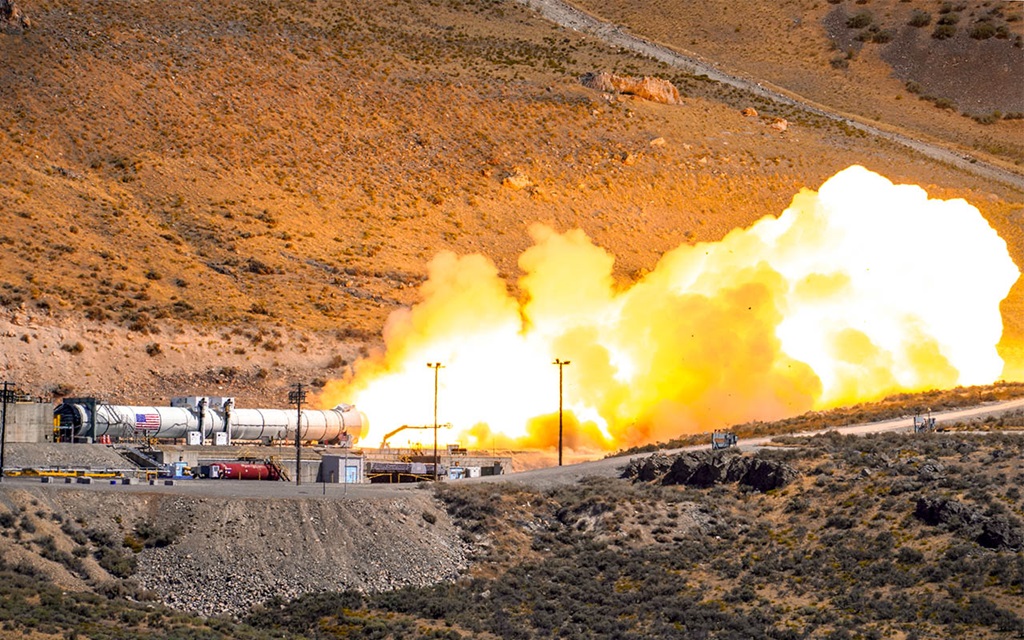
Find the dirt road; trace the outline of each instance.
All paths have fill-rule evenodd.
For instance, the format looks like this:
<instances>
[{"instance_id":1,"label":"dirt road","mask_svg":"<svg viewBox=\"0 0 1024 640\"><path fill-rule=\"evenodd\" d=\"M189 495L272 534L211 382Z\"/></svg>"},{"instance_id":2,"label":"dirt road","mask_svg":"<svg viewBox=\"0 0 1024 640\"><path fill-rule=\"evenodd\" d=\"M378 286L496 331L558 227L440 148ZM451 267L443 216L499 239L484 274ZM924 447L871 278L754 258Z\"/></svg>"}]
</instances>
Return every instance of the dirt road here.
<instances>
[{"instance_id":1,"label":"dirt road","mask_svg":"<svg viewBox=\"0 0 1024 640\"><path fill-rule=\"evenodd\" d=\"M956 167L982 177L1024 190L1024 176L978 160L965 153L947 148L936 143L919 140L894 131L886 130L879 123L871 123L851 115L838 113L798 95L775 86L723 72L712 64L693 54L684 54L627 32L622 27L602 21L560 0L516 0L521 4L530 7L547 19L564 27L598 37L609 45L644 55L696 75L703 75L714 81L726 84L780 104L794 106L806 111L844 124L873 136L880 137L911 149L927 157Z\"/></svg>"},{"instance_id":2,"label":"dirt road","mask_svg":"<svg viewBox=\"0 0 1024 640\"><path fill-rule=\"evenodd\" d=\"M553 467L528 471L511 475L486 477L466 481L473 482L511 482L539 488L546 488L578 482L582 478L592 476L614 477L618 475L631 458L645 457L648 453L634 456L609 458L562 467ZM994 415L1017 409L1024 408L1024 398L975 407L932 413L937 424L957 422L989 415ZM810 436L822 434L833 430L846 435L861 435L876 433L911 430L913 426L913 416L886 421L836 427L832 429L811 431L791 435L796 436ZM769 436L740 441L740 450L753 450L769 445L775 436ZM663 453L672 454L687 451L707 449L709 444L667 450Z\"/></svg>"}]
</instances>

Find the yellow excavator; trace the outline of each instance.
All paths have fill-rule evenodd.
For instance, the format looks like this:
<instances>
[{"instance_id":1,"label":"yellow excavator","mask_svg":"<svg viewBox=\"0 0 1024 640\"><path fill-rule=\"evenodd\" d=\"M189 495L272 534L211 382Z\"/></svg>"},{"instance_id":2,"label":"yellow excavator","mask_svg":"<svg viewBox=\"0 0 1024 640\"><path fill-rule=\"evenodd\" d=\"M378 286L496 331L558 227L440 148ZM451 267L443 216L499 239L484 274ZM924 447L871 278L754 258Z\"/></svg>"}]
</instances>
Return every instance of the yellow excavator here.
<instances>
[{"instance_id":1,"label":"yellow excavator","mask_svg":"<svg viewBox=\"0 0 1024 640\"><path fill-rule=\"evenodd\" d=\"M386 449L388 441L391 437L404 430L411 429L434 429L433 425L403 425L384 435L381 442L380 449ZM437 428L451 428L451 423L437 424Z\"/></svg>"}]
</instances>

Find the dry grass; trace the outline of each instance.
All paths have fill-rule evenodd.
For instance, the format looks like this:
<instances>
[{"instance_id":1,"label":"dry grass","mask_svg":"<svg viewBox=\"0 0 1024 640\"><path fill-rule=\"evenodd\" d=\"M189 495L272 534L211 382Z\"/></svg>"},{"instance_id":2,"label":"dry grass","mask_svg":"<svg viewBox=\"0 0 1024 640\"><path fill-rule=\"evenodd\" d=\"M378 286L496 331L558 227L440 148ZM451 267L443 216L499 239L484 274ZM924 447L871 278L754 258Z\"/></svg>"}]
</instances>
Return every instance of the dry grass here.
<instances>
[{"instance_id":1,"label":"dry grass","mask_svg":"<svg viewBox=\"0 0 1024 640\"><path fill-rule=\"evenodd\" d=\"M349 340L371 341L392 309L413 302L427 262L439 249L485 253L513 283L517 256L529 243L526 227L535 221L584 230L617 256L617 277L629 281L679 243L712 240L767 213L780 212L800 186L816 186L841 168L859 162L900 182L920 182L936 197L963 196L978 206L1008 242L1018 264L1024 264L1021 195L829 124L601 46L591 38L553 27L510 0L368 3L289 2L251 6L232 1L98 5L77 0L37 0L21 4L37 26L23 34L5 34L0 93L6 116L0 126L0 208L7 214L0 235L0 305L44 323L71 317L73 326L117 326L151 344L176 326L214 330L232 324L300 331L343 331ZM670 77L684 94L684 105L671 107L605 97L578 85L577 75L597 69ZM827 61L816 22L827 7L787 7L805 18L775 55L796 51L793 74ZM899 103L939 129L974 131L1012 142L1020 121L987 127L908 98ZM1007 354L1024 344L1024 286L1018 285L1004 309ZM774 59L750 49L751 71L784 85ZM735 12L706 21L698 42L719 40ZM876 84L876 76L858 71L828 92ZM502 186L503 178L518 171L529 176L535 187L518 191ZM795 124L784 136L764 126L775 115ZM774 7L757 28L771 28L784 12ZM743 118L738 110L754 105L763 118ZM732 63L725 47L708 52ZM850 68L870 64L864 54Z\"/></svg>"}]
</instances>

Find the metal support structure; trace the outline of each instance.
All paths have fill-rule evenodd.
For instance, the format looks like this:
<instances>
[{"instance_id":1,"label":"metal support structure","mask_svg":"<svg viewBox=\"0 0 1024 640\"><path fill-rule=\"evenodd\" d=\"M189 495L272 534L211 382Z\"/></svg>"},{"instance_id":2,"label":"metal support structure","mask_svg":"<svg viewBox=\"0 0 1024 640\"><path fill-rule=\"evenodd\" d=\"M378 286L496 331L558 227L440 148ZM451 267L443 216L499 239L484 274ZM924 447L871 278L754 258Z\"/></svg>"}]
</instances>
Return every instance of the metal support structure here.
<instances>
[{"instance_id":1,"label":"metal support structure","mask_svg":"<svg viewBox=\"0 0 1024 640\"><path fill-rule=\"evenodd\" d=\"M445 367L439 362L427 363L427 367L434 369L434 406L433 417L434 451L433 459L434 461L433 470L434 482L438 481L439 477L438 466L439 468L437 431L438 427L438 377L439 369Z\"/></svg>"},{"instance_id":2,"label":"metal support structure","mask_svg":"<svg viewBox=\"0 0 1024 640\"><path fill-rule=\"evenodd\" d=\"M295 469L296 475L296 486L301 485L301 433L302 411L302 404L305 400L307 394L302 383L297 383L294 390L289 393L289 403L296 405L297 413L297 419L295 439L296 455L296 465Z\"/></svg>"},{"instance_id":3,"label":"metal support structure","mask_svg":"<svg viewBox=\"0 0 1024 640\"><path fill-rule=\"evenodd\" d=\"M6 381L2 383L2 392L0 392L0 402L2 402L2 415L0 415L0 481L2 481L5 472L4 461L4 455L7 431L7 405L15 399L15 392L12 384Z\"/></svg>"},{"instance_id":4,"label":"metal support structure","mask_svg":"<svg viewBox=\"0 0 1024 640\"><path fill-rule=\"evenodd\" d=\"M558 450L558 466L563 466L563 372L564 366L571 364L568 360L564 361L557 358L552 364L559 366L559 427Z\"/></svg>"}]
</instances>

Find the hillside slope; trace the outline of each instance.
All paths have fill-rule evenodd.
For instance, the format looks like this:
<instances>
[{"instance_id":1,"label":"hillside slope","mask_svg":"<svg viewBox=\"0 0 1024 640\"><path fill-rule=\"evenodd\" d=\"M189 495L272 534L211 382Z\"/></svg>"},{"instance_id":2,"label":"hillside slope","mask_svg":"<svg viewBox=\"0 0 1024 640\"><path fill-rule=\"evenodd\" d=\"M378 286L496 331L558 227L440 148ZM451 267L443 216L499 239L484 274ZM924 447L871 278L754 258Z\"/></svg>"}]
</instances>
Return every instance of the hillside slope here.
<instances>
[{"instance_id":1,"label":"hillside slope","mask_svg":"<svg viewBox=\"0 0 1024 640\"><path fill-rule=\"evenodd\" d=\"M898 182L921 183L933 197L967 197L1007 241L1016 263L1024 265L1024 196L802 113L792 112L603 46L592 38L554 27L511 0L432 3L290 2L244 6L228 0L200 4L125 2L114 7L70 0L18 3L34 26L0 32L6 63L0 71L0 98L7 115L0 126L0 208L8 213L0 239L0 304L8 313L0 329L0 371L34 393L94 392L116 401L152 401L154 397L226 388L246 402L280 397L291 380L328 378L376 342L388 312L413 302L428 260L440 250L485 253L514 287L517 255L530 243L526 228L538 220L559 229L581 228L617 257L616 276L625 283L651 268L662 253L682 243L721 239L730 229L782 210L801 186L815 187L846 165L862 164ZM598 69L671 78L684 95L682 105L670 106L602 94L580 86L578 76ZM1019 284L1004 305L1004 353L1016 363L1007 373L1024 376L1024 286ZM784 135L767 126L778 115L793 123ZM757 106L760 118L742 117L746 106Z\"/></svg>"},{"instance_id":2,"label":"hillside slope","mask_svg":"<svg viewBox=\"0 0 1024 640\"><path fill-rule=\"evenodd\" d=\"M176 486L172 495L144 487L66 489L62 486L0 487L0 609L5 619L4 633L56 639L77 632L96 637L199 637L222 638L531 638L578 637L665 638L1012 638L1024 631L1020 607L1024 577L1024 521L1019 460L1024 444L1021 434L887 434L856 437L830 433L747 456L726 452L651 457L642 478L591 478L546 489L526 484L443 483L435 492L378 487L379 495L242 499L218 496L231 481L208 481L206 489ZM763 492L718 472L735 464L774 470L782 484ZM465 544L471 552L471 563L455 582L438 573L449 553ZM106 598L84 593L65 581L78 572L102 577L107 566L123 578L89 584ZM184 610L236 613L238 617L196 618L124 596L154 598ZM312 579L334 575L338 584L320 592ZM233 604L267 600L245 614Z\"/></svg>"}]
</instances>

